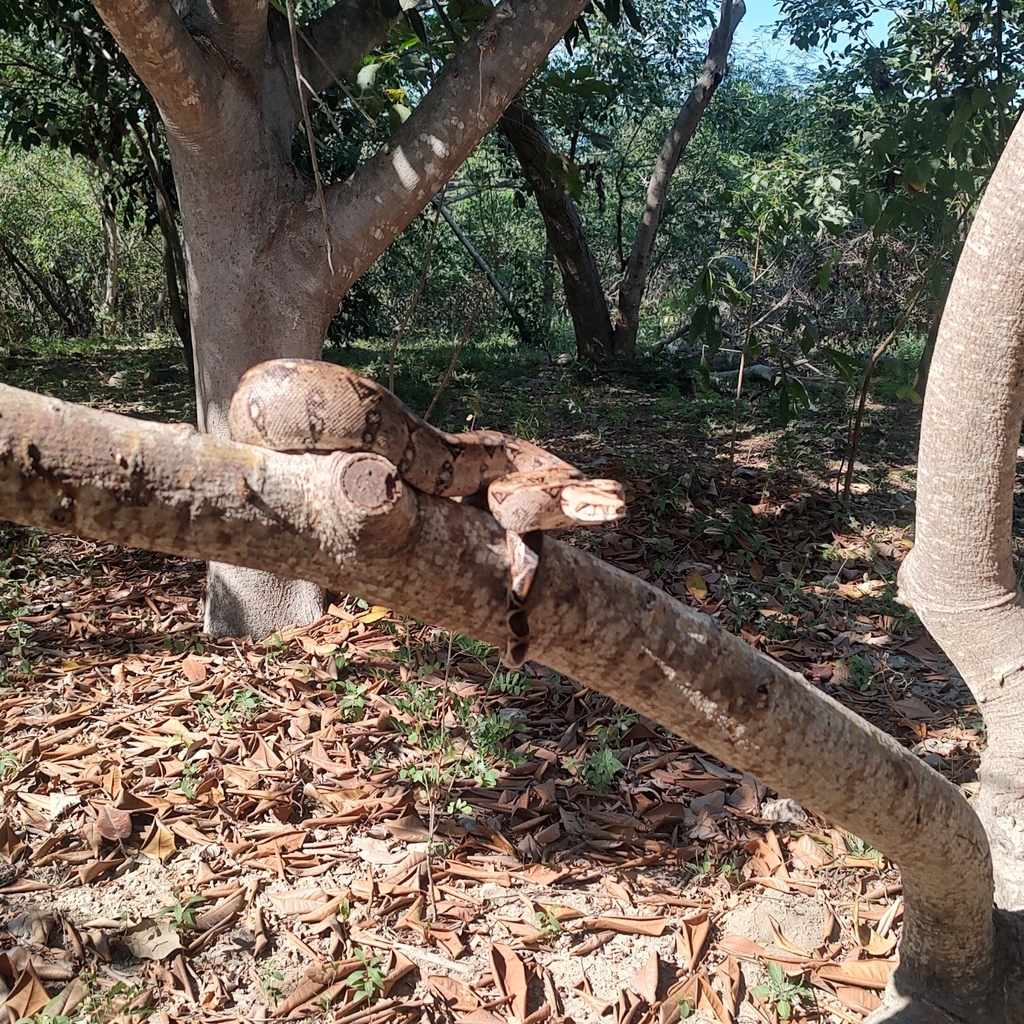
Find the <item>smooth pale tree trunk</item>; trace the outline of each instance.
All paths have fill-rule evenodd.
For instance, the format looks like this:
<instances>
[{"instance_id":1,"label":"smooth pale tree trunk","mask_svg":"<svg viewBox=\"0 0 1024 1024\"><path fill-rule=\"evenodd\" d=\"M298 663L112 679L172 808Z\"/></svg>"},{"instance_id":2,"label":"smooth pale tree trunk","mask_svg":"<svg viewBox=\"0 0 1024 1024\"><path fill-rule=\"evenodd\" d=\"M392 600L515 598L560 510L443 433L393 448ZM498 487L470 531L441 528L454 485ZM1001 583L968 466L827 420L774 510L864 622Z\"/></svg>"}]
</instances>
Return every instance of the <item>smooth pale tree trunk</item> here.
<instances>
[{"instance_id":1,"label":"smooth pale tree trunk","mask_svg":"<svg viewBox=\"0 0 1024 1024\"><path fill-rule=\"evenodd\" d=\"M727 70L729 53L736 28L745 13L744 0L722 0L719 21L712 33L702 74L688 96L664 142L649 182L644 206L619 288L612 344L614 353L631 358L635 353L641 303L647 286L655 240L663 217L670 184L681 158Z\"/></svg>"},{"instance_id":2,"label":"smooth pale tree trunk","mask_svg":"<svg viewBox=\"0 0 1024 1024\"><path fill-rule=\"evenodd\" d=\"M548 250L554 254L561 275L566 303L573 324L578 357L582 360L600 361L611 347L612 326L598 268L576 205L561 183L555 180L549 165L553 150L542 128L521 101L516 101L504 112L498 127L513 147L527 180L533 188L546 230Z\"/></svg>"},{"instance_id":3,"label":"smooth pale tree trunk","mask_svg":"<svg viewBox=\"0 0 1024 1024\"><path fill-rule=\"evenodd\" d=\"M931 363L921 429L915 545L899 573L900 593L953 661L976 698L986 726L987 744L979 774L981 786L974 804L989 834L995 866L997 903L1004 909L1024 909L1024 600L1014 572L1012 534L1014 488L1024 406L1024 126L1018 123L997 166L965 243L948 296Z\"/></svg>"},{"instance_id":4,"label":"smooth pale tree trunk","mask_svg":"<svg viewBox=\"0 0 1024 1024\"><path fill-rule=\"evenodd\" d=\"M469 154L584 7L587 0L536 0L528 5L504 0L450 61L436 83L383 148L345 181L333 184L322 193L291 161L292 142L302 114L287 22L262 0L200 0L189 8L186 24L167 0L94 0L95 6L158 105L166 127L183 225L200 429L224 438L227 406L240 374L252 364L273 356L319 358L327 326L345 292L428 203ZM208 575L206 628L217 635L262 635L293 622L315 619L323 603L319 586L212 563ZM341 0L306 28L297 58L305 82L314 92L343 76L385 37L401 10L395 0Z\"/></svg>"},{"instance_id":5,"label":"smooth pale tree trunk","mask_svg":"<svg viewBox=\"0 0 1024 1024\"><path fill-rule=\"evenodd\" d=\"M705 616L649 585L578 549L546 539L528 605L534 658L631 706L875 845L900 864L905 901L900 958L887 1009L873 1015L873 1022L1001 1024L1020 1017L1020 988L1006 993L1020 955L1014 931L1005 919L993 917L991 868L985 832L959 791L895 741ZM505 534L488 514L467 505L423 495L403 484L387 460L367 454L289 455L218 440L183 426L150 423L70 405L0 385L0 516L26 525L184 555L264 567L360 595L410 615L498 645L505 643L509 565Z\"/></svg>"}]
</instances>

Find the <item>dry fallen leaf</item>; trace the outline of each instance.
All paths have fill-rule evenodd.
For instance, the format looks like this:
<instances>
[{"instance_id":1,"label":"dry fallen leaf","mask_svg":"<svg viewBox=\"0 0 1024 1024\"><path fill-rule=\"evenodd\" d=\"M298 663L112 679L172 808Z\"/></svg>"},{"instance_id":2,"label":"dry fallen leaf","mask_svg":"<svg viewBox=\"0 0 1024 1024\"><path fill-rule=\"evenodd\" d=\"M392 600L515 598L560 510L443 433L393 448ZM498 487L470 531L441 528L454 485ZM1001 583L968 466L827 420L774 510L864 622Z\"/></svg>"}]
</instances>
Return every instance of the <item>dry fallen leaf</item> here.
<instances>
[{"instance_id":1,"label":"dry fallen leaf","mask_svg":"<svg viewBox=\"0 0 1024 1024\"><path fill-rule=\"evenodd\" d=\"M377 621L387 616L391 611L385 606L374 605L367 611L359 616L357 621L369 624Z\"/></svg>"},{"instance_id":2,"label":"dry fallen leaf","mask_svg":"<svg viewBox=\"0 0 1024 1024\"><path fill-rule=\"evenodd\" d=\"M783 951L808 960L812 955L790 940L783 934L777 921L769 915L766 915L772 932L774 941L776 946Z\"/></svg>"},{"instance_id":3,"label":"dry fallen leaf","mask_svg":"<svg viewBox=\"0 0 1024 1024\"><path fill-rule=\"evenodd\" d=\"M630 984L631 989L652 1007L657 1001L658 984L660 973L660 960L657 952L654 952L634 978Z\"/></svg>"},{"instance_id":4,"label":"dry fallen leaf","mask_svg":"<svg viewBox=\"0 0 1024 1024\"><path fill-rule=\"evenodd\" d=\"M502 997L511 997L511 1011L521 1022L527 1018L528 983L525 966L514 949L501 943L492 943L490 947L490 962L495 985Z\"/></svg>"},{"instance_id":5,"label":"dry fallen leaf","mask_svg":"<svg viewBox=\"0 0 1024 1024\"><path fill-rule=\"evenodd\" d=\"M893 960L861 960L826 964L819 967L816 972L822 979L838 984L850 985L882 991L885 987L896 964Z\"/></svg>"},{"instance_id":6,"label":"dry fallen leaf","mask_svg":"<svg viewBox=\"0 0 1024 1024\"><path fill-rule=\"evenodd\" d=\"M178 934L173 928L169 918L158 920L151 918L145 918L124 931L123 938L124 943L136 958L150 960L162 960L181 949L182 947Z\"/></svg>"},{"instance_id":7,"label":"dry fallen leaf","mask_svg":"<svg viewBox=\"0 0 1024 1024\"><path fill-rule=\"evenodd\" d=\"M894 934L884 937L868 925L857 919L855 907L853 926L854 933L858 942L868 953L874 956L887 956L895 949L897 940Z\"/></svg>"},{"instance_id":8,"label":"dry fallen leaf","mask_svg":"<svg viewBox=\"0 0 1024 1024\"><path fill-rule=\"evenodd\" d=\"M832 859L818 843L808 835L804 834L791 845L789 849L792 866L798 870L813 871L830 863Z\"/></svg>"},{"instance_id":9,"label":"dry fallen leaf","mask_svg":"<svg viewBox=\"0 0 1024 1024\"><path fill-rule=\"evenodd\" d=\"M607 930L632 935L643 935L656 937L662 935L669 922L667 917L652 916L646 917L636 916L604 915L597 918L588 918L583 921L581 927L590 930Z\"/></svg>"},{"instance_id":10,"label":"dry fallen leaf","mask_svg":"<svg viewBox=\"0 0 1024 1024\"><path fill-rule=\"evenodd\" d=\"M97 828L102 837L111 841L115 841L127 839L133 831L132 821L130 813L114 807L110 804L103 804L95 807Z\"/></svg>"},{"instance_id":11,"label":"dry fallen leaf","mask_svg":"<svg viewBox=\"0 0 1024 1024\"><path fill-rule=\"evenodd\" d=\"M6 997L0 1005L12 1022L27 1018L33 1018L45 1008L50 1001L50 996L35 972L30 961L21 970L13 964L7 953L1 953L0 958L0 981L6 990Z\"/></svg>"},{"instance_id":12,"label":"dry fallen leaf","mask_svg":"<svg viewBox=\"0 0 1024 1024\"><path fill-rule=\"evenodd\" d=\"M681 920L681 928L676 937L676 947L681 966L687 973L691 973L695 969L708 938L710 931L710 921L705 911Z\"/></svg>"},{"instance_id":13,"label":"dry fallen leaf","mask_svg":"<svg viewBox=\"0 0 1024 1024\"><path fill-rule=\"evenodd\" d=\"M146 840L139 852L143 855L149 857L162 863L166 863L174 853L176 848L176 836L158 819L154 819L153 824Z\"/></svg>"},{"instance_id":14,"label":"dry fallen leaf","mask_svg":"<svg viewBox=\"0 0 1024 1024\"><path fill-rule=\"evenodd\" d=\"M693 570L685 577L685 585L690 594L697 600L703 601L708 597L709 591L707 584L701 574L697 570Z\"/></svg>"},{"instance_id":15,"label":"dry fallen leaf","mask_svg":"<svg viewBox=\"0 0 1024 1024\"><path fill-rule=\"evenodd\" d=\"M205 663L193 655L189 654L183 661L181 666L183 674L190 683L197 684L205 681L207 674L207 668Z\"/></svg>"}]
</instances>

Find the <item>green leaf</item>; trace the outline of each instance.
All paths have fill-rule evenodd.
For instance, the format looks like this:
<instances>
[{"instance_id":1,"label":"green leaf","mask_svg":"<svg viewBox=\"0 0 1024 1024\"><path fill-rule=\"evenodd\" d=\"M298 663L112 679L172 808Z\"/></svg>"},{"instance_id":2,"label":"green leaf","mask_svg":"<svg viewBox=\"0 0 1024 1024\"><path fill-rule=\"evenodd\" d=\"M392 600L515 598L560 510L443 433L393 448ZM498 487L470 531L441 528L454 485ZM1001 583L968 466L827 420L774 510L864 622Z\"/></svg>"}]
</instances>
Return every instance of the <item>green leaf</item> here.
<instances>
[{"instance_id":1,"label":"green leaf","mask_svg":"<svg viewBox=\"0 0 1024 1024\"><path fill-rule=\"evenodd\" d=\"M791 1017L792 1011L791 1003L786 999L779 999L776 1004L775 1008L778 1015L781 1019L787 1020Z\"/></svg>"},{"instance_id":2,"label":"green leaf","mask_svg":"<svg viewBox=\"0 0 1024 1024\"><path fill-rule=\"evenodd\" d=\"M424 46L429 46L429 43L425 23L414 5L405 10L405 17Z\"/></svg>"},{"instance_id":3,"label":"green leaf","mask_svg":"<svg viewBox=\"0 0 1024 1024\"><path fill-rule=\"evenodd\" d=\"M360 89L364 92L371 90L375 84L377 75L381 67L380 63L373 63L362 66L356 75L356 82Z\"/></svg>"},{"instance_id":4,"label":"green leaf","mask_svg":"<svg viewBox=\"0 0 1024 1024\"><path fill-rule=\"evenodd\" d=\"M862 205L862 216L866 224L873 227L878 221L881 211L881 200L878 192L869 192L864 198Z\"/></svg>"}]
</instances>

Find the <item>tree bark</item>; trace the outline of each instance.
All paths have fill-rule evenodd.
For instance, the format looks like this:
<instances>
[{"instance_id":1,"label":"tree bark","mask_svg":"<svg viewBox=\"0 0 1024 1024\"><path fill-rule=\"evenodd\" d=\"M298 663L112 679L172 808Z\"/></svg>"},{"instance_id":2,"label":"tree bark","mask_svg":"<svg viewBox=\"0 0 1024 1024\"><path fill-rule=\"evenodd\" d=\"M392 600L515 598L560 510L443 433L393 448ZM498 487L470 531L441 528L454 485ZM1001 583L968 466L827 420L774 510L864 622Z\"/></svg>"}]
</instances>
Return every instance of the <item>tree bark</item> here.
<instances>
[{"instance_id":1,"label":"tree bark","mask_svg":"<svg viewBox=\"0 0 1024 1024\"><path fill-rule=\"evenodd\" d=\"M903 874L906 915L892 1002L912 1006L875 1019L949 1021L935 1007L972 1024L1005 1020L987 843L980 823L958 790L889 737L720 626L648 584L579 550L547 539L528 604L534 658L632 707L874 844L897 862ZM183 426L155 424L74 406L0 385L0 516L26 525L194 557L221 559L316 581L492 643L506 641L508 556L504 533L488 514L467 505L420 494L400 481L390 463L373 455L288 455L217 440Z\"/></svg>"},{"instance_id":2,"label":"tree bark","mask_svg":"<svg viewBox=\"0 0 1024 1024\"><path fill-rule=\"evenodd\" d=\"M620 285L612 345L614 353L630 357L634 355L638 330L640 305L646 288L656 236L663 216L669 186L678 164L718 86L726 75L728 57L736 27L745 13L745 0L722 0L719 20L710 37L703 72L686 100L664 142L649 183L645 203Z\"/></svg>"},{"instance_id":3,"label":"tree bark","mask_svg":"<svg viewBox=\"0 0 1024 1024\"><path fill-rule=\"evenodd\" d=\"M291 162L291 148L301 109L286 22L263 1L203 0L191 6L188 29L167 0L95 0L95 6L156 101L166 126L182 220L200 429L225 438L227 405L242 372L256 362L278 356L319 358L329 322L348 288L420 212L476 146L524 82L576 18L587 0L540 0L527 6L504 0L450 62L431 89L382 150L349 178L325 190L333 249L330 267L317 187ZM318 586L211 564L204 625L215 635L258 635L319 615L323 595ZM385 36L397 12L392 0L366 4L342 0L307 28L299 59L305 81L317 88L344 73Z\"/></svg>"},{"instance_id":4,"label":"tree bark","mask_svg":"<svg viewBox=\"0 0 1024 1024\"><path fill-rule=\"evenodd\" d=\"M119 269L120 241L116 213L115 197L112 190L104 187L101 208L101 227L104 240L105 272L103 311L105 316L111 319L117 315L119 295Z\"/></svg>"},{"instance_id":5,"label":"tree bark","mask_svg":"<svg viewBox=\"0 0 1024 1024\"><path fill-rule=\"evenodd\" d=\"M915 545L899 573L900 592L962 673L984 716L988 741L979 772L981 787L975 803L993 845L997 905L1014 910L1024 908L1024 601L1014 573L1012 540L1014 486L1024 401L1024 126L1018 123L997 166L970 231L950 287L930 369L921 430Z\"/></svg>"},{"instance_id":6,"label":"tree bark","mask_svg":"<svg viewBox=\"0 0 1024 1024\"><path fill-rule=\"evenodd\" d=\"M573 323L578 359L588 361L602 361L611 348L612 326L598 268L576 205L563 186L554 179L548 164L553 150L544 132L528 109L518 100L510 105L499 121L499 127L513 148L528 181L534 190L546 230L548 246L557 260L562 279L566 302Z\"/></svg>"}]
</instances>

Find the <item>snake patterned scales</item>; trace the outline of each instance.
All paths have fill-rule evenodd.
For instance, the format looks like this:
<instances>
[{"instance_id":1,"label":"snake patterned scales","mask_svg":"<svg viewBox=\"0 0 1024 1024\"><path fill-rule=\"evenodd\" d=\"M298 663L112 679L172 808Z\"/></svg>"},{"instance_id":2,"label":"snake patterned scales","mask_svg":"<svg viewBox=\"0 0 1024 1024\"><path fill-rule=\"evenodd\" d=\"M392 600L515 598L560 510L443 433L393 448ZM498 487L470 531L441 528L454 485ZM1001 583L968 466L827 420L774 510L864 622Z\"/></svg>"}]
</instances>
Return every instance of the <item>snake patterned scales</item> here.
<instances>
[{"instance_id":1,"label":"snake patterned scales","mask_svg":"<svg viewBox=\"0 0 1024 1024\"><path fill-rule=\"evenodd\" d=\"M287 452L365 451L380 455L395 465L402 480L419 491L443 497L484 497L491 515L508 532L511 567L506 664L518 667L525 658L529 636L524 607L540 555L540 531L585 524L616 521L625 515L624 491L618 481L589 479L577 468L533 444L496 431L475 431L457 434L440 431L415 414L386 388L344 367L316 360L278 359L259 364L244 372L232 400L227 418L233 440Z\"/></svg>"}]
</instances>

